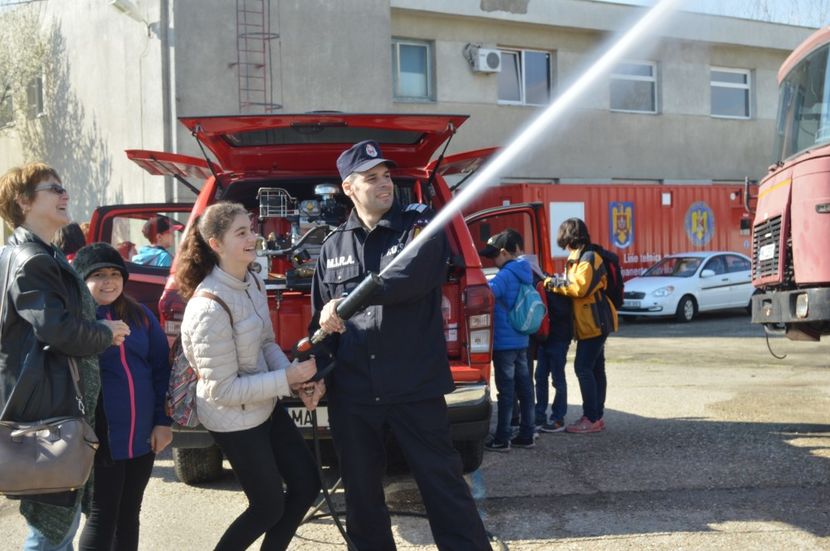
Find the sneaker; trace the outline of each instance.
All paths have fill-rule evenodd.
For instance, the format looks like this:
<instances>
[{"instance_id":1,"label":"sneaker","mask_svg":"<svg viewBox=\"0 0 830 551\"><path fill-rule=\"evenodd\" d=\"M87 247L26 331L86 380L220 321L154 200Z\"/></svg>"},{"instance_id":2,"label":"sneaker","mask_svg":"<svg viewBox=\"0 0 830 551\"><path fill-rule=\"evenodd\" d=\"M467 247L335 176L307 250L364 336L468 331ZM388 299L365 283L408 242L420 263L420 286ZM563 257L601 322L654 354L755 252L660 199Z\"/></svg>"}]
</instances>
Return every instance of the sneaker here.
<instances>
[{"instance_id":1,"label":"sneaker","mask_svg":"<svg viewBox=\"0 0 830 551\"><path fill-rule=\"evenodd\" d=\"M502 452L510 452L511 442L500 442L494 438L488 442L484 444L484 449L489 451Z\"/></svg>"},{"instance_id":2,"label":"sneaker","mask_svg":"<svg viewBox=\"0 0 830 551\"><path fill-rule=\"evenodd\" d=\"M518 448L531 448L535 447L535 439L532 437L528 438L518 437L511 439L510 446Z\"/></svg>"},{"instance_id":3,"label":"sneaker","mask_svg":"<svg viewBox=\"0 0 830 551\"><path fill-rule=\"evenodd\" d=\"M593 433L603 431L603 426L601 421L591 422L588 418L584 416L576 422L566 427L566 432L580 434Z\"/></svg>"},{"instance_id":4,"label":"sneaker","mask_svg":"<svg viewBox=\"0 0 830 551\"><path fill-rule=\"evenodd\" d=\"M606 426L603 418L601 418L596 422L600 424L601 428L600 430L605 430Z\"/></svg>"},{"instance_id":5,"label":"sneaker","mask_svg":"<svg viewBox=\"0 0 830 551\"><path fill-rule=\"evenodd\" d=\"M546 433L554 433L561 432L565 430L565 426L563 421L555 420L548 423L543 424L539 430Z\"/></svg>"}]
</instances>

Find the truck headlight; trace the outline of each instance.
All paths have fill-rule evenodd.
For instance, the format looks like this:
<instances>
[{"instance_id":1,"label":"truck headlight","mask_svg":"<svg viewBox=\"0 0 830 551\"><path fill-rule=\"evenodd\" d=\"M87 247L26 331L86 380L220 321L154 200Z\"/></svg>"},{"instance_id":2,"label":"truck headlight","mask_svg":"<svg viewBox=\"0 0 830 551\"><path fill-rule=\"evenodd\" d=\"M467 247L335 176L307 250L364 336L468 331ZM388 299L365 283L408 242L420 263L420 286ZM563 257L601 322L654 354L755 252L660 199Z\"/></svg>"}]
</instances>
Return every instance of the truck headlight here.
<instances>
[{"instance_id":1,"label":"truck headlight","mask_svg":"<svg viewBox=\"0 0 830 551\"><path fill-rule=\"evenodd\" d=\"M809 310L809 301L807 293L800 293L796 298L795 313L797 317L802 319L807 318Z\"/></svg>"}]
</instances>

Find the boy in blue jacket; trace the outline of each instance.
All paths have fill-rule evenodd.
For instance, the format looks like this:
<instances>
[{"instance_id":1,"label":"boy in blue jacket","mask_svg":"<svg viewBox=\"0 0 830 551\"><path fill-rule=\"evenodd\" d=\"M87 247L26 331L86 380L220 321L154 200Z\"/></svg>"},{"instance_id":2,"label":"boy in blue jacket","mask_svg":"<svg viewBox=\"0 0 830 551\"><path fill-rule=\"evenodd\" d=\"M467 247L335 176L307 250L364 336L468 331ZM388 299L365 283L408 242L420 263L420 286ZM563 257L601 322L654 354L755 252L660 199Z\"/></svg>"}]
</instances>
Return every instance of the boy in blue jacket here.
<instances>
[{"instance_id":1,"label":"boy in blue jacket","mask_svg":"<svg viewBox=\"0 0 830 551\"><path fill-rule=\"evenodd\" d=\"M508 313L515 303L521 284L533 285L531 265L519 256L521 252L521 236L514 230L508 229L491 237L484 248L479 251L480 256L492 259L499 271L489 284L495 298L494 323L493 362L498 399L497 427L494 437L485 444L485 450L507 452L511 447L534 448L534 412L533 387L530 378L527 355L529 337L516 331L509 323ZM511 440L511 419L515 392L518 397L521 413L519 434Z\"/></svg>"}]
</instances>

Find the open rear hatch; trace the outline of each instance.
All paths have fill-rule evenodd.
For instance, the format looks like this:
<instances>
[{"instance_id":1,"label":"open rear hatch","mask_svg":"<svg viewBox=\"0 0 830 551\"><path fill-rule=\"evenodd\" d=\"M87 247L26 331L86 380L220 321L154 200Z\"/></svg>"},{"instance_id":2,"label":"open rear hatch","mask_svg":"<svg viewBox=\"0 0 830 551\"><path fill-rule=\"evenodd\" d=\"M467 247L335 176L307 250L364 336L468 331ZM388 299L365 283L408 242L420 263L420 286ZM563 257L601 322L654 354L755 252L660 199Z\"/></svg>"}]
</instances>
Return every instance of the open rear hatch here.
<instances>
[{"instance_id":1,"label":"open rear hatch","mask_svg":"<svg viewBox=\"0 0 830 551\"><path fill-rule=\"evenodd\" d=\"M331 173L336 165L336 159L344 149L362 140L372 139L379 143L385 157L395 161L400 169L425 169L437 148L469 117L461 115L370 114L310 113L291 115L266 115L183 117L179 120L213 153L224 171L234 173L268 173L274 175L284 172L294 174Z\"/></svg>"}]
</instances>

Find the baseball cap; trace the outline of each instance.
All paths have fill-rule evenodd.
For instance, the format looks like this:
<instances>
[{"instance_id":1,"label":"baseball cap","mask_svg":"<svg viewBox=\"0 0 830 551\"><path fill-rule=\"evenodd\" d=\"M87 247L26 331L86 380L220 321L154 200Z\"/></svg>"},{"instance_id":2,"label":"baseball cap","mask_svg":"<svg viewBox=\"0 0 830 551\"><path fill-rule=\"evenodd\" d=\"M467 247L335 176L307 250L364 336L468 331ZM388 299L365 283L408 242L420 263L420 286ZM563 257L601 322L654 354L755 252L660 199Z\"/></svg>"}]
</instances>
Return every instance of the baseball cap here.
<instances>
[{"instance_id":1,"label":"baseball cap","mask_svg":"<svg viewBox=\"0 0 830 551\"><path fill-rule=\"evenodd\" d=\"M382 163L386 163L392 167L396 167L398 165L393 161L383 158L380 147L377 142L370 140L366 140L355 144L348 149L341 153L337 160L337 168L343 181L350 175L357 172L364 172Z\"/></svg>"},{"instance_id":2,"label":"baseball cap","mask_svg":"<svg viewBox=\"0 0 830 551\"><path fill-rule=\"evenodd\" d=\"M182 230L184 226L166 216L160 215L154 215L146 221L142 228L142 233L146 239L153 242L158 235L166 232L172 228L176 230Z\"/></svg>"},{"instance_id":3,"label":"baseball cap","mask_svg":"<svg viewBox=\"0 0 830 551\"><path fill-rule=\"evenodd\" d=\"M501 249L505 249L512 252L522 247L522 243L521 236L514 230L508 229L491 236L484 247L478 251L479 255L486 258L494 258L498 256Z\"/></svg>"}]
</instances>

